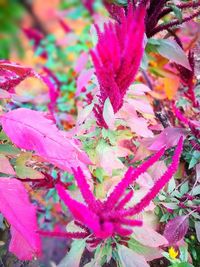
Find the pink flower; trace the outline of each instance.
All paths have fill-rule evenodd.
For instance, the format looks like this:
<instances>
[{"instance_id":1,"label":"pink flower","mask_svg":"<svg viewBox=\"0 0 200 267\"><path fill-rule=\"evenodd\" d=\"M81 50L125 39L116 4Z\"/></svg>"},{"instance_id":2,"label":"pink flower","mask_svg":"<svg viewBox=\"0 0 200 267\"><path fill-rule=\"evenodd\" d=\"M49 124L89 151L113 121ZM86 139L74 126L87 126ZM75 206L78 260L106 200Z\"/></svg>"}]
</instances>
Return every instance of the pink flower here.
<instances>
[{"instance_id":1,"label":"pink flower","mask_svg":"<svg viewBox=\"0 0 200 267\"><path fill-rule=\"evenodd\" d=\"M132 4L129 4L127 16L121 7L120 16L120 22L110 22L104 25L104 30L102 33L97 25L96 27L99 39L95 50L91 51L91 54L96 72L96 73L100 87L99 103L95 107L95 114L100 126L107 127L102 115L103 106L105 101L109 96L109 98L115 113L123 106L123 99L126 92L131 83L132 83L139 68L143 53L144 48L143 44L144 34L144 22L145 10L143 6L134 11Z\"/></svg>"},{"instance_id":2,"label":"pink flower","mask_svg":"<svg viewBox=\"0 0 200 267\"><path fill-rule=\"evenodd\" d=\"M156 182L147 194L133 207L126 209L125 205L129 202L133 195L133 191L128 191L124 194L128 186L133 183L136 179L163 156L165 152L165 148L161 149L155 154L137 168L134 169L130 167L123 178L104 202L96 199L91 190L82 171L79 167L74 171L74 175L83 197L86 204L81 203L71 198L71 197L63 185L57 183L56 188L61 199L62 199L73 215L75 220L84 231L71 233L63 233L64 237L77 238L89 237L87 242L94 246L98 245L103 240L113 236L130 236L132 232L132 227L137 226L142 226L142 221L134 218L132 216L142 212L150 203L171 178L177 170L183 144L183 138L181 137L179 141L170 165L164 174ZM40 234L51 235L56 235L56 233L51 233L45 232ZM58 236L62 236L60 232Z\"/></svg>"}]
</instances>

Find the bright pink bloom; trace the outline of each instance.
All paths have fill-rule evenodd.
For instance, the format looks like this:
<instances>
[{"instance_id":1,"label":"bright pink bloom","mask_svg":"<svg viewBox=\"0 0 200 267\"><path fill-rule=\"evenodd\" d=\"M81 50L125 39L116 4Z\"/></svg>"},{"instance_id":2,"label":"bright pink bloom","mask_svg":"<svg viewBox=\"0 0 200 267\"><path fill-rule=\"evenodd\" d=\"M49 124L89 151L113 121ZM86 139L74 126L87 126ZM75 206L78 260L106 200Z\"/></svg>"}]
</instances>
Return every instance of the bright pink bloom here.
<instances>
[{"instance_id":1,"label":"bright pink bloom","mask_svg":"<svg viewBox=\"0 0 200 267\"><path fill-rule=\"evenodd\" d=\"M173 157L172 162L168 169L154 185L148 193L141 200L141 201L132 208L126 209L124 207L131 198L133 194L133 191L129 191L124 197L123 194L127 187L151 166L165 153L165 149L163 148L137 168L135 169L130 167L121 181L115 188L105 202L96 199L91 191L84 175L80 168L73 172L86 204L80 203L73 199L65 189L63 185L57 184L56 187L59 195L73 215L75 220L79 221L79 225L83 229L82 234L85 234L89 236L88 242L94 246L98 245L102 240L116 235L123 236L127 236L131 235L132 231L131 227L136 226L142 226L142 221L134 219L132 216L137 214L144 210L171 178L177 170L183 144L183 138L181 137L179 141ZM79 232L74 232L74 238L81 238Z\"/></svg>"},{"instance_id":2,"label":"bright pink bloom","mask_svg":"<svg viewBox=\"0 0 200 267\"><path fill-rule=\"evenodd\" d=\"M99 104L95 108L95 112L99 125L106 127L106 124L103 119L102 114L103 107L105 100L109 97L115 113L122 107L124 96L128 88L132 83L139 68L143 54L144 46L143 42L144 38L144 22L145 10L143 6L134 11L132 4L129 4L127 16L121 7L120 18L120 22L110 22L105 24L103 32L96 26L99 39L95 50L91 51L91 54L99 83L100 87Z\"/></svg>"},{"instance_id":3,"label":"bright pink bloom","mask_svg":"<svg viewBox=\"0 0 200 267\"><path fill-rule=\"evenodd\" d=\"M168 183L171 178L176 172L178 168L179 161L182 150L183 144L183 137L181 137L178 143L172 159L172 161L170 165L166 171L156 182L150 190L140 201L140 202L133 207L126 210L125 209L117 214L115 214L114 212L113 217L117 215L118 217L125 216L132 216L139 213L144 210L156 196L163 187Z\"/></svg>"}]
</instances>

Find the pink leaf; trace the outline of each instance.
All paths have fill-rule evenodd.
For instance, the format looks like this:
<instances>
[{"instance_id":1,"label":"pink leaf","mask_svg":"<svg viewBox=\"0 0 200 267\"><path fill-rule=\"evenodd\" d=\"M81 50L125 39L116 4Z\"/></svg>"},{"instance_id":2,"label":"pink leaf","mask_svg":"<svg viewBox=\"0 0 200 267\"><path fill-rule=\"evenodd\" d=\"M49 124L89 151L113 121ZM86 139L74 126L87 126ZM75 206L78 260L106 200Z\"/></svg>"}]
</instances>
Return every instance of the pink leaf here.
<instances>
[{"instance_id":1,"label":"pink leaf","mask_svg":"<svg viewBox=\"0 0 200 267\"><path fill-rule=\"evenodd\" d=\"M140 255L129 248L125 246L120 245L119 247L118 245L118 252L121 263L123 267L150 267L150 266L146 261L144 257L145 256Z\"/></svg>"},{"instance_id":2,"label":"pink leaf","mask_svg":"<svg viewBox=\"0 0 200 267\"><path fill-rule=\"evenodd\" d=\"M0 211L8 221L11 225L11 230L12 238L10 244L9 250L17 256L21 260L31 260L35 256L39 256L41 253L41 247L39 235L36 233L38 229L37 225L36 214L36 208L29 202L28 195L22 183L14 178L7 178L1 177L0 182Z\"/></svg>"},{"instance_id":3,"label":"pink leaf","mask_svg":"<svg viewBox=\"0 0 200 267\"><path fill-rule=\"evenodd\" d=\"M79 96L82 90L87 84L90 80L94 72L94 70L92 69L88 69L90 70L83 70L80 74L77 80L77 87L76 96Z\"/></svg>"},{"instance_id":4,"label":"pink leaf","mask_svg":"<svg viewBox=\"0 0 200 267\"><path fill-rule=\"evenodd\" d=\"M174 245L175 244L182 239L183 239L187 232L189 227L189 222L187 214L186 216L178 216L174 218L167 223L165 227L164 234L164 235L168 241L170 245Z\"/></svg>"},{"instance_id":5,"label":"pink leaf","mask_svg":"<svg viewBox=\"0 0 200 267\"><path fill-rule=\"evenodd\" d=\"M141 227L137 227L133 229L133 235L132 235L137 241L146 246L153 247L157 247L165 245L169 244L168 243L166 238L152 229L144 225Z\"/></svg>"},{"instance_id":6,"label":"pink leaf","mask_svg":"<svg viewBox=\"0 0 200 267\"><path fill-rule=\"evenodd\" d=\"M4 130L14 144L21 148L28 150L34 150L38 155L42 157L47 161L59 167L64 170L71 172L71 167L81 166L86 169L85 165L90 163L89 159L85 152L80 149L76 141L72 138L65 137L62 132L58 130L55 124L49 119L45 117L43 113L23 108L19 108L21 109L14 110L2 116L1 121Z\"/></svg>"},{"instance_id":7,"label":"pink leaf","mask_svg":"<svg viewBox=\"0 0 200 267\"><path fill-rule=\"evenodd\" d=\"M152 107L149 102L148 102L146 98L144 99L128 99L127 102L133 106L134 106L134 107L138 112L148 114L154 115L154 112Z\"/></svg>"},{"instance_id":8,"label":"pink leaf","mask_svg":"<svg viewBox=\"0 0 200 267\"><path fill-rule=\"evenodd\" d=\"M29 77L35 77L39 78L39 75L32 69L28 67L25 67L15 63L12 63L6 60L0 60L0 74L1 78L0 83L0 88L6 90L13 90L15 86L16 86L20 83L25 79Z\"/></svg>"},{"instance_id":9,"label":"pink leaf","mask_svg":"<svg viewBox=\"0 0 200 267\"><path fill-rule=\"evenodd\" d=\"M84 52L83 52L77 60L76 64L74 68L76 72L80 73L85 67L87 63L89 57L88 53Z\"/></svg>"},{"instance_id":10,"label":"pink leaf","mask_svg":"<svg viewBox=\"0 0 200 267\"><path fill-rule=\"evenodd\" d=\"M0 99L10 99L12 96L10 93L4 90L0 89Z\"/></svg>"},{"instance_id":11,"label":"pink leaf","mask_svg":"<svg viewBox=\"0 0 200 267\"><path fill-rule=\"evenodd\" d=\"M117 117L123 119L128 127L130 127L132 132L134 132L138 135L144 137L153 137L153 135L152 131L148 129L148 125L146 120L144 118L140 117L139 118L135 109L135 107L131 102L129 103L124 103L124 104L121 109L117 114Z\"/></svg>"},{"instance_id":12,"label":"pink leaf","mask_svg":"<svg viewBox=\"0 0 200 267\"><path fill-rule=\"evenodd\" d=\"M118 157L115 148L112 147L102 142L101 141L98 145L96 150L97 154L97 165L101 167L110 175L112 175L113 170L118 169L123 169L124 167L124 166L120 159Z\"/></svg>"},{"instance_id":13,"label":"pink leaf","mask_svg":"<svg viewBox=\"0 0 200 267\"><path fill-rule=\"evenodd\" d=\"M7 159L4 155L0 155L0 173L10 174L11 175L15 175L15 172L13 168L8 159L8 157Z\"/></svg>"},{"instance_id":14,"label":"pink leaf","mask_svg":"<svg viewBox=\"0 0 200 267\"><path fill-rule=\"evenodd\" d=\"M166 150L167 149L176 145L177 145L178 142L181 136L183 136L183 138L185 138L187 134L187 132L185 129L181 128L172 127L168 127L164 129L160 134L153 138L153 142L152 143L148 148L151 150L157 151L158 150L164 145L166 146Z\"/></svg>"}]
</instances>

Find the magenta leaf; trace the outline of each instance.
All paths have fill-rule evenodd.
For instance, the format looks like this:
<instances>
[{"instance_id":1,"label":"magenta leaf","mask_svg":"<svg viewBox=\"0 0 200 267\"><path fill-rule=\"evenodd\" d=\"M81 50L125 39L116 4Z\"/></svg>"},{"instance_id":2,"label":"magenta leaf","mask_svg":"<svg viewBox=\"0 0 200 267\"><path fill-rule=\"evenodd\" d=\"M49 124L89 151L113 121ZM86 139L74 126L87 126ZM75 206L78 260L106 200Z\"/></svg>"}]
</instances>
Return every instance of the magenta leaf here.
<instances>
[{"instance_id":1,"label":"magenta leaf","mask_svg":"<svg viewBox=\"0 0 200 267\"><path fill-rule=\"evenodd\" d=\"M20 83L25 79L29 77L35 77L39 78L39 76L33 69L29 67L25 67L15 63L10 62L6 60L0 60L0 77L1 75L0 84L0 88L6 90L12 91L16 85L17 86Z\"/></svg>"},{"instance_id":2,"label":"magenta leaf","mask_svg":"<svg viewBox=\"0 0 200 267\"><path fill-rule=\"evenodd\" d=\"M189 222L187 214L186 216L178 216L174 218L167 223L165 227L164 234L164 236L168 241L170 245L174 245L175 244L183 238L187 232L189 227Z\"/></svg>"},{"instance_id":3,"label":"magenta leaf","mask_svg":"<svg viewBox=\"0 0 200 267\"><path fill-rule=\"evenodd\" d=\"M92 16L93 12L94 14L94 9L93 4L94 6L94 0L82 0L82 3L84 6Z\"/></svg>"},{"instance_id":4,"label":"magenta leaf","mask_svg":"<svg viewBox=\"0 0 200 267\"><path fill-rule=\"evenodd\" d=\"M22 183L16 179L12 178L7 178L1 177L0 182L0 211L7 220L11 226L11 234L12 236L9 248L9 250L17 256L21 260L30 260L36 256L40 256L41 252L41 244L39 236L37 233L38 229L37 224L36 213L36 209L33 204L31 204L29 200L28 195Z\"/></svg>"},{"instance_id":5,"label":"magenta leaf","mask_svg":"<svg viewBox=\"0 0 200 267\"><path fill-rule=\"evenodd\" d=\"M170 148L176 145L177 145L178 142L181 136L182 136L185 138L187 134L187 130L186 130L182 128L171 127L167 127L158 135L153 138L153 142L152 143L148 148L149 149L155 151L159 150L160 148L161 147L165 145L167 150L169 148Z\"/></svg>"},{"instance_id":6,"label":"magenta leaf","mask_svg":"<svg viewBox=\"0 0 200 267\"><path fill-rule=\"evenodd\" d=\"M56 126L53 121L45 117L44 113L23 108L19 108L19 109L11 111L2 116L1 120L2 126L5 132L16 146L27 150L31 150L35 151L38 155L42 157L47 161L54 164L62 169L67 171L72 172L71 168L78 165L85 169L85 164L89 164L90 161L85 152L81 150L74 139L65 137L62 133Z\"/></svg>"}]
</instances>

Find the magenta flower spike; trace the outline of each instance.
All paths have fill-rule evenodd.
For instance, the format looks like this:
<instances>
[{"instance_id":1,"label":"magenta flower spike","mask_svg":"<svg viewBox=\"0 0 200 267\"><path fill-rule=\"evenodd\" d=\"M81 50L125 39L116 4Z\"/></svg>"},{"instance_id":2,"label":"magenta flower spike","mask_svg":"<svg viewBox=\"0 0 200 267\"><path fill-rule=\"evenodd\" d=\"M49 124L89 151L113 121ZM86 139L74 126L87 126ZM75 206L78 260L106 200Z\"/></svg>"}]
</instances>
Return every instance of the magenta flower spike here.
<instances>
[{"instance_id":1,"label":"magenta flower spike","mask_svg":"<svg viewBox=\"0 0 200 267\"><path fill-rule=\"evenodd\" d=\"M178 168L179 161L182 150L183 144L183 137L181 137L177 145L177 147L174 153L171 164L170 165L164 174L158 179L154 185L146 195L141 199L139 203L134 206L134 207L123 211L118 213L118 216L132 216L139 213L145 209L155 197L159 192L169 181L176 172Z\"/></svg>"},{"instance_id":2,"label":"magenta flower spike","mask_svg":"<svg viewBox=\"0 0 200 267\"><path fill-rule=\"evenodd\" d=\"M86 204L80 203L72 198L61 184L57 184L56 188L60 197L64 202L71 212L77 225L81 228L81 232L70 234L75 238L80 238L80 236L88 236L88 242L94 247L98 245L103 240L117 235L120 236L130 236L132 232L132 227L138 227L142 226L142 221L134 218L133 216L143 211L150 203L171 178L177 170L183 144L183 138L181 137L175 150L172 162L165 173L155 183L151 189L140 201L140 202L133 207L128 209L124 208L133 195L133 190L129 191L124 195L124 192L130 184L131 184L144 172L157 161L161 158L165 151L165 148L162 148L155 154L137 168L135 170L131 167L129 168L124 177L115 188L105 202L96 199L91 190L81 169L74 170L75 178L82 194ZM65 236L70 236L67 232Z\"/></svg>"},{"instance_id":3,"label":"magenta flower spike","mask_svg":"<svg viewBox=\"0 0 200 267\"><path fill-rule=\"evenodd\" d=\"M102 117L102 112L105 100L109 97L115 113L122 107L124 96L128 88L134 80L136 74L139 68L144 49L143 41L144 37L144 24L145 8L142 6L136 10L133 9L133 5L129 4L127 14L126 16L122 7L120 10L120 22L110 22L105 24L103 33L96 25L97 32L99 39L95 50L91 51L91 54L100 88L99 102L95 107L95 113L99 126L107 127Z\"/></svg>"},{"instance_id":4,"label":"magenta flower spike","mask_svg":"<svg viewBox=\"0 0 200 267\"><path fill-rule=\"evenodd\" d=\"M76 181L77 181L78 187L79 187L83 197L88 206L91 210L95 212L96 210L100 208L100 203L97 202L94 195L91 191L84 175L83 172L79 166L77 169L78 170L73 169Z\"/></svg>"},{"instance_id":5,"label":"magenta flower spike","mask_svg":"<svg viewBox=\"0 0 200 267\"><path fill-rule=\"evenodd\" d=\"M188 126L195 137L198 139L200 138L200 131L198 127L197 127L193 121L184 116L181 112L175 105L176 104L172 104L172 108L175 115L180 122ZM198 147L198 142L197 145Z\"/></svg>"},{"instance_id":6,"label":"magenta flower spike","mask_svg":"<svg viewBox=\"0 0 200 267\"><path fill-rule=\"evenodd\" d=\"M161 158L165 151L165 147L164 147L156 153L141 165L137 168L133 170L131 167L129 168L124 177L120 182L115 188L114 190L108 198L106 202L105 201L105 205L107 208L109 210L124 192L128 186L129 185L131 184L143 173L152 165Z\"/></svg>"}]
</instances>

